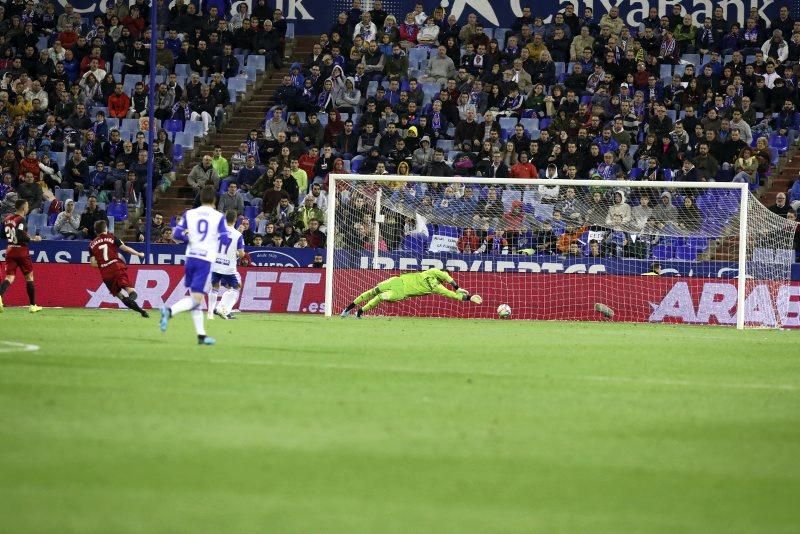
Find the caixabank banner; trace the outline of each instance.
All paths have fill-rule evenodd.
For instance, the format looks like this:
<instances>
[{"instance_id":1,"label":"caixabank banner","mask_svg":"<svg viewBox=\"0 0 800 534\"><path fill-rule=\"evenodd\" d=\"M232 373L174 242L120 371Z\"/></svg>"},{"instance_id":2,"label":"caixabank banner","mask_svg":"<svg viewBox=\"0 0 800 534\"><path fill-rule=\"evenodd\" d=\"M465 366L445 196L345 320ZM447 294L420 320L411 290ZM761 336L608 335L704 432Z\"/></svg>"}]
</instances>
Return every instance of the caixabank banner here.
<instances>
[{"instance_id":1,"label":"caixabank banner","mask_svg":"<svg viewBox=\"0 0 800 534\"><path fill-rule=\"evenodd\" d=\"M756 7L761 18L768 21L776 17L780 6L785 5L797 11L797 3L786 0L726 0L719 2L704 0L549 0L422 0L422 4L427 14L431 14L434 8L440 5L445 8L446 13L455 15L460 23L464 23L470 13L476 13L479 21L491 27L510 28L516 18L521 16L523 6L530 6L534 15L543 15L545 22L550 22L552 15L560 11L569 3L575 6L577 15L583 15L585 7L592 7L596 21L615 7L619 9L622 20L629 26L636 26L648 15L650 8L657 8L659 15L671 14L674 5L681 4L684 12L692 15L695 20L701 20L706 15L711 15L716 6L722 7L725 17L729 22L736 21L743 25L752 7ZM268 5L281 9L286 20L294 24L296 35L317 35L328 30L334 23L339 13L348 11L352 5L352 0L268 0ZM90 0L57 0L56 6L59 13L67 3L73 5L76 12L87 18L95 13L107 11L107 1L97 2ZM401 21L406 13L413 11L417 0L383 0L383 10L393 14ZM232 14L241 2L234 1L226 2ZM372 6L372 0L361 0L362 9L369 10ZM203 10L208 2L192 2ZM253 0L243 2L252 8ZM175 2L168 2L170 6Z\"/></svg>"}]
</instances>

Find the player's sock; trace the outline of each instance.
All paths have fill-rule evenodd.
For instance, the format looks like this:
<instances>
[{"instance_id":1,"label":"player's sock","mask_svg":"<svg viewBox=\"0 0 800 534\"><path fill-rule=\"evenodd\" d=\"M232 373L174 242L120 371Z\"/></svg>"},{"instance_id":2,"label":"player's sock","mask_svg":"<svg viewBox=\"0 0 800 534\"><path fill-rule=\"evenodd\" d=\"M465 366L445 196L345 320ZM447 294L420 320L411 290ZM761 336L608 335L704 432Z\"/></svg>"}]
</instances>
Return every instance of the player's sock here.
<instances>
[{"instance_id":1,"label":"player's sock","mask_svg":"<svg viewBox=\"0 0 800 534\"><path fill-rule=\"evenodd\" d=\"M6 291L11 284L8 280L4 280L0 285L0 296L2 296Z\"/></svg>"},{"instance_id":2,"label":"player's sock","mask_svg":"<svg viewBox=\"0 0 800 534\"><path fill-rule=\"evenodd\" d=\"M233 307L237 301L239 297L239 291L235 289L228 289L222 296L220 302L220 306L224 309L226 314L230 314Z\"/></svg>"},{"instance_id":3,"label":"player's sock","mask_svg":"<svg viewBox=\"0 0 800 534\"><path fill-rule=\"evenodd\" d=\"M361 308L360 308L357 310L356 317L360 319L363 314L364 310Z\"/></svg>"},{"instance_id":4,"label":"player's sock","mask_svg":"<svg viewBox=\"0 0 800 534\"><path fill-rule=\"evenodd\" d=\"M35 306L36 305L35 300L35 286L33 281L27 281L26 284L27 293L29 300L29 302L31 306Z\"/></svg>"},{"instance_id":5,"label":"player's sock","mask_svg":"<svg viewBox=\"0 0 800 534\"><path fill-rule=\"evenodd\" d=\"M137 312L144 316L147 314L137 303L132 296L128 295L129 296L121 297L120 299L128 308Z\"/></svg>"},{"instance_id":6,"label":"player's sock","mask_svg":"<svg viewBox=\"0 0 800 534\"><path fill-rule=\"evenodd\" d=\"M169 308L170 316L173 316L186 311L193 310L195 307L195 302L191 296L187 296L174 304Z\"/></svg>"},{"instance_id":7,"label":"player's sock","mask_svg":"<svg viewBox=\"0 0 800 534\"><path fill-rule=\"evenodd\" d=\"M217 305L217 301L219 294L218 290L212 288L208 294L208 308L207 312L209 320L213 319L213 314L215 310Z\"/></svg>"},{"instance_id":8,"label":"player's sock","mask_svg":"<svg viewBox=\"0 0 800 534\"><path fill-rule=\"evenodd\" d=\"M356 307L356 303L355 302L351 302L344 310L345 315L346 314L349 313Z\"/></svg>"},{"instance_id":9,"label":"player's sock","mask_svg":"<svg viewBox=\"0 0 800 534\"><path fill-rule=\"evenodd\" d=\"M203 311L198 308L192 310L191 314L197 335L205 337L206 334L204 326L204 322Z\"/></svg>"}]
</instances>

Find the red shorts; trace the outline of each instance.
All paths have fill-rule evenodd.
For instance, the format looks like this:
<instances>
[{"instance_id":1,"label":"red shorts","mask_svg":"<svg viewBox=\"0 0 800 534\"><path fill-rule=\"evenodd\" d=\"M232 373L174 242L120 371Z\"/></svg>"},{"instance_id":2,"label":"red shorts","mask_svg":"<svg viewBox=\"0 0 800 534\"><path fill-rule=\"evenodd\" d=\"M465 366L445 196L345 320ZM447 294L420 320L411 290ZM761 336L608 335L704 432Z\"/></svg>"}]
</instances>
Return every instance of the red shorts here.
<instances>
[{"instance_id":1,"label":"red shorts","mask_svg":"<svg viewBox=\"0 0 800 534\"><path fill-rule=\"evenodd\" d=\"M17 269L22 271L23 275L27 275L33 272L33 265L28 248L27 247L23 248L15 247L8 250L6 256L6 276L11 275L15 275Z\"/></svg>"},{"instance_id":2,"label":"red shorts","mask_svg":"<svg viewBox=\"0 0 800 534\"><path fill-rule=\"evenodd\" d=\"M103 281L113 296L117 296L123 289L134 286L130 281L125 265L116 264L115 265L102 270L101 274Z\"/></svg>"}]
</instances>

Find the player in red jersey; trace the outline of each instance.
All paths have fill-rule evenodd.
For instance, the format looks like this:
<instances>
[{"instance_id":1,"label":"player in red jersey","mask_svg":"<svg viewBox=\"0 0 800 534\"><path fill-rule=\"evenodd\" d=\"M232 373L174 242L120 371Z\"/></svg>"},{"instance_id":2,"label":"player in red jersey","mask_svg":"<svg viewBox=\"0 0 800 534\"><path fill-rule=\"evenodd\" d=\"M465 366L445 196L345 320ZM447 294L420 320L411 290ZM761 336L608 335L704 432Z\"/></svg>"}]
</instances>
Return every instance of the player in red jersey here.
<instances>
[{"instance_id":1,"label":"player in red jersey","mask_svg":"<svg viewBox=\"0 0 800 534\"><path fill-rule=\"evenodd\" d=\"M144 254L129 247L107 230L107 223L103 220L95 221L94 228L96 237L89 243L89 249L92 255L91 264L99 268L102 278L112 295L116 296L129 308L140 313L142 317L149 318L149 314L136 303L137 295L129 279L125 263L119 256L119 250L143 258Z\"/></svg>"},{"instance_id":2,"label":"player in red jersey","mask_svg":"<svg viewBox=\"0 0 800 534\"><path fill-rule=\"evenodd\" d=\"M33 267L28 246L29 241L41 241L41 236L30 237L25 229L26 222L25 217L28 212L28 202L22 198L15 202L15 213L7 216L4 220L4 235L8 242L6 254L6 276L0 287L0 312L3 311L2 296L14 281L16 270L19 269L25 277L30 306L29 310L32 314L41 311L42 307L35 305L35 290L33 272Z\"/></svg>"}]
</instances>

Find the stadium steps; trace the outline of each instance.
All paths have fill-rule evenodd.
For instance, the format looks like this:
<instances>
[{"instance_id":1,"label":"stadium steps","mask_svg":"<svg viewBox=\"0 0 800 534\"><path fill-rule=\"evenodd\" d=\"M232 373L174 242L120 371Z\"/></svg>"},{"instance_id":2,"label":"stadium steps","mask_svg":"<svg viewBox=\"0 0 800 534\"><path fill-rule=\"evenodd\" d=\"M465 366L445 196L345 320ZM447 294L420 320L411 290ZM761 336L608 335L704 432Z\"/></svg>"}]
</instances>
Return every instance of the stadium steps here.
<instances>
[{"instance_id":1,"label":"stadium steps","mask_svg":"<svg viewBox=\"0 0 800 534\"><path fill-rule=\"evenodd\" d=\"M793 145L787 152L785 156L781 156L779 166L779 171L775 173L768 181L765 187L763 187L759 198L765 205L769 206L774 204L776 194L780 192L786 192L795 180L800 179L800 151L797 145Z\"/></svg>"},{"instance_id":2,"label":"stadium steps","mask_svg":"<svg viewBox=\"0 0 800 534\"><path fill-rule=\"evenodd\" d=\"M238 145L246 138L251 129L262 128L266 111L274 104L274 92L281 83L283 75L288 73L288 68L292 61L301 61L311 52L313 44L318 40L314 37L297 37L292 52L293 56L285 61L284 68L277 70L271 68L259 75L254 86L249 86L243 100L228 110L228 119L221 133L212 133L206 138L196 138L194 150L185 152L184 159L176 170L176 178L169 190L164 193L156 192L154 199L154 209L163 213L166 221L192 207L194 194L186 179L192 168L201 161L203 154L209 153L217 143L222 147L223 153L228 159L238 149ZM130 240L135 238L134 224L130 224L125 237ZM129 220L135 223L137 214L132 212Z\"/></svg>"}]
</instances>

